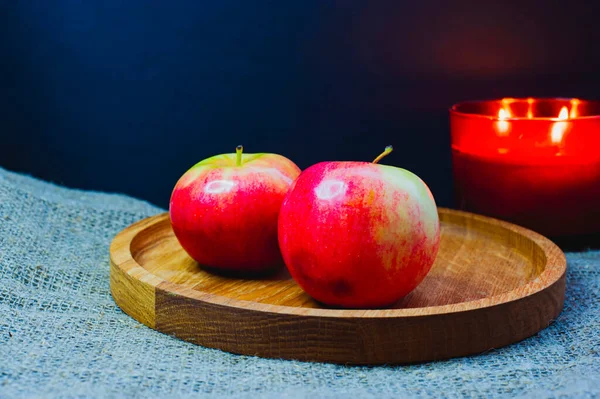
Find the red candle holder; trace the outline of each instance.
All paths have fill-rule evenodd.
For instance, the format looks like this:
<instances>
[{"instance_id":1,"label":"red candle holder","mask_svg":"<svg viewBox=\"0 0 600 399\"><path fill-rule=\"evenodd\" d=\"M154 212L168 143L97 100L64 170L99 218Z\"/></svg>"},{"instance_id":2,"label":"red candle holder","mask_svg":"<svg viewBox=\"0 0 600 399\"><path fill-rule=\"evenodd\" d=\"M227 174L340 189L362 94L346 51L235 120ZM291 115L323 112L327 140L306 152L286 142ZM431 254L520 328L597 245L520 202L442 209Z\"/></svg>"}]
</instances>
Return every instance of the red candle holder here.
<instances>
[{"instance_id":1,"label":"red candle holder","mask_svg":"<svg viewBox=\"0 0 600 399\"><path fill-rule=\"evenodd\" d=\"M498 100L465 102L454 105L450 110L452 157L456 201L459 208L511 221L552 237L562 237L570 235L596 234L600 232L600 101L556 98L550 99L518 99L506 98Z\"/></svg>"}]
</instances>

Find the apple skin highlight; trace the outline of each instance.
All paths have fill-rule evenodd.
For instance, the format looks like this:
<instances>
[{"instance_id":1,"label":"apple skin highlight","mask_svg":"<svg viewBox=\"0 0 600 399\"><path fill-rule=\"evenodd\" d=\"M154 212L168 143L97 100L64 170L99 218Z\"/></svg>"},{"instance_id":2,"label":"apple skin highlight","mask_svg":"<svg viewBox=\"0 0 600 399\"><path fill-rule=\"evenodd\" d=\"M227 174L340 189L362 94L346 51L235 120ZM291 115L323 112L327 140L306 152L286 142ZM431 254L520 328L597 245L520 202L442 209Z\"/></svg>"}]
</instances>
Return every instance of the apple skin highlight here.
<instances>
[{"instance_id":1,"label":"apple skin highlight","mask_svg":"<svg viewBox=\"0 0 600 399\"><path fill-rule=\"evenodd\" d=\"M278 245L277 232L277 223L280 207L284 197L294 179L300 174L300 170L291 160L276 154L242 154L240 149L237 154L223 154L206 159L196 164L181 177L175 186L171 196L169 214L175 235L186 252L201 265L233 272L261 272L273 269L283 265Z\"/></svg>"},{"instance_id":2,"label":"apple skin highlight","mask_svg":"<svg viewBox=\"0 0 600 399\"><path fill-rule=\"evenodd\" d=\"M279 217L279 244L285 262L293 278L313 299L329 305L353 308L373 308L391 305L412 291L427 275L437 255L440 239L440 225L435 201L428 187L413 173L400 168L364 162L323 162L306 169L295 181L283 202Z\"/></svg>"}]
</instances>

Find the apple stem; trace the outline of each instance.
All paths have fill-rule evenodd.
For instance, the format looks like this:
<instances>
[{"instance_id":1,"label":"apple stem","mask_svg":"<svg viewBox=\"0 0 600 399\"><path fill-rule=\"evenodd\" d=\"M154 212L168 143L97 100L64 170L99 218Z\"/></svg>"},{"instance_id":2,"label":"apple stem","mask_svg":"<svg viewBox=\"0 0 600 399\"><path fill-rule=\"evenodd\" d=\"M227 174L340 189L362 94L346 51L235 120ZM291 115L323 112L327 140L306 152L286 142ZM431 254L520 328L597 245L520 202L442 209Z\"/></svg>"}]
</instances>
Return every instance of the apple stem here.
<instances>
[{"instance_id":1,"label":"apple stem","mask_svg":"<svg viewBox=\"0 0 600 399\"><path fill-rule=\"evenodd\" d=\"M393 149L392 145L388 145L387 147L386 145L384 152L383 152L378 156L377 156L373 162L375 164L376 164L383 158L393 151Z\"/></svg>"},{"instance_id":2,"label":"apple stem","mask_svg":"<svg viewBox=\"0 0 600 399\"><path fill-rule=\"evenodd\" d=\"M242 145L238 145L236 148L236 166L241 166L242 164L242 157L243 147Z\"/></svg>"}]
</instances>

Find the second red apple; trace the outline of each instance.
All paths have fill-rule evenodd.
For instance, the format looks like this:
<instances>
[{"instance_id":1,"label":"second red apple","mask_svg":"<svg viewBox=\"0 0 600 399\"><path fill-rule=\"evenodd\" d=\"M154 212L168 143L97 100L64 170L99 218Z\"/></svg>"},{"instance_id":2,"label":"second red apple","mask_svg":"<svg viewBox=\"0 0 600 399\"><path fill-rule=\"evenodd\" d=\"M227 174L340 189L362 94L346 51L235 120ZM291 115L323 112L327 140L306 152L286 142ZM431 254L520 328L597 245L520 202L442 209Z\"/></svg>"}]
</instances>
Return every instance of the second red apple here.
<instances>
[{"instance_id":1,"label":"second red apple","mask_svg":"<svg viewBox=\"0 0 600 399\"><path fill-rule=\"evenodd\" d=\"M279 243L283 257L292 277L313 298L325 304L344 307L367 308L388 306L411 292L427 275L437 255L440 239L440 227L436 205L430 190L418 176L404 169L377 164L380 158L391 151L391 146L372 163L362 162L324 162L309 167L296 179L284 200L279 215Z\"/></svg>"}]
</instances>

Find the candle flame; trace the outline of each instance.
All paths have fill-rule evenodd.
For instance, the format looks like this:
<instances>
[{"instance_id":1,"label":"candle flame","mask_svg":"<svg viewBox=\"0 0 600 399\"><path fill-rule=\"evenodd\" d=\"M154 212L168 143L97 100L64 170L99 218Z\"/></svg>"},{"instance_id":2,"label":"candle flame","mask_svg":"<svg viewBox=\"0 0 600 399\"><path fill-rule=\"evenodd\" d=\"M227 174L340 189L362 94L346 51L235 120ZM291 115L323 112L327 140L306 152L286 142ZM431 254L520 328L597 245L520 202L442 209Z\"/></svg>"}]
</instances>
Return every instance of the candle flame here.
<instances>
[{"instance_id":1,"label":"candle flame","mask_svg":"<svg viewBox=\"0 0 600 399\"><path fill-rule=\"evenodd\" d=\"M528 98L527 100L528 106L527 117L528 119L532 119L533 117L533 113L532 108L534 101L534 99L532 98Z\"/></svg>"},{"instance_id":2,"label":"candle flame","mask_svg":"<svg viewBox=\"0 0 600 399\"><path fill-rule=\"evenodd\" d=\"M563 122L569 118L569 111L567 107L563 106L559 112L558 119L562 122L557 122L553 124L551 129L550 136L551 142L555 144L559 144L563 141L564 135L568 127L567 122Z\"/></svg>"},{"instance_id":3,"label":"candle flame","mask_svg":"<svg viewBox=\"0 0 600 399\"><path fill-rule=\"evenodd\" d=\"M563 106L560 111L558 117L558 119L563 120L565 120L569 118L569 111L567 107L565 106Z\"/></svg>"},{"instance_id":4,"label":"candle flame","mask_svg":"<svg viewBox=\"0 0 600 399\"><path fill-rule=\"evenodd\" d=\"M572 99L571 102L572 107L570 113L569 117L571 118L575 118L578 116L578 112L577 109L580 102L578 99Z\"/></svg>"},{"instance_id":5,"label":"candle flame","mask_svg":"<svg viewBox=\"0 0 600 399\"><path fill-rule=\"evenodd\" d=\"M501 108L498 112L498 122L496 122L497 131L499 136L506 136L510 130L510 125L508 121L505 120L509 118L510 118L511 114L508 108Z\"/></svg>"}]
</instances>

